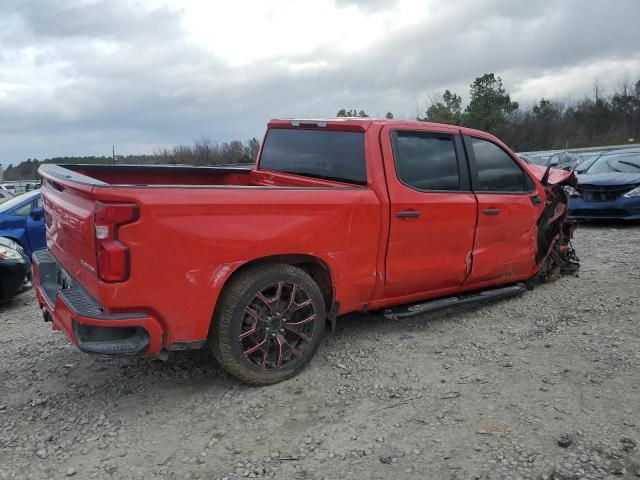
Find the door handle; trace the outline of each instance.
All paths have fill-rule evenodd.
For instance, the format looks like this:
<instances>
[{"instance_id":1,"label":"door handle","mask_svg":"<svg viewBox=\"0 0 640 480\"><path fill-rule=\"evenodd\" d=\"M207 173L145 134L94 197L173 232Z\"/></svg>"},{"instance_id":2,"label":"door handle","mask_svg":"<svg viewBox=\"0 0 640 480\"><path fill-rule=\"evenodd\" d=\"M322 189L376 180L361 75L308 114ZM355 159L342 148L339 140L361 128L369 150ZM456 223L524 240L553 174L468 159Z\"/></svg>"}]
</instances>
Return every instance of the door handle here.
<instances>
[{"instance_id":1,"label":"door handle","mask_svg":"<svg viewBox=\"0 0 640 480\"><path fill-rule=\"evenodd\" d=\"M497 215L500 213L500 209L498 208L489 208L482 210L482 213L486 215Z\"/></svg>"},{"instance_id":2,"label":"door handle","mask_svg":"<svg viewBox=\"0 0 640 480\"><path fill-rule=\"evenodd\" d=\"M416 210L407 210L405 211L400 211L396 213L396 216L400 218L415 218L421 216L421 212Z\"/></svg>"}]
</instances>

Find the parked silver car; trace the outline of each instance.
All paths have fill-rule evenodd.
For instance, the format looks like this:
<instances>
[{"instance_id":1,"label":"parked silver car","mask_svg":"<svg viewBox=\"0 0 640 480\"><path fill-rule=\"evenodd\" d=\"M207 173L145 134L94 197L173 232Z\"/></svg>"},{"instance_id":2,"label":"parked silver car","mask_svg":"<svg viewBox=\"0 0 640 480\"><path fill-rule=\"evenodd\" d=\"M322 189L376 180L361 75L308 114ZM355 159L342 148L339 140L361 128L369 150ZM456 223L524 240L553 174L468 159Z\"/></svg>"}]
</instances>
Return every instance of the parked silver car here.
<instances>
[{"instance_id":1,"label":"parked silver car","mask_svg":"<svg viewBox=\"0 0 640 480\"><path fill-rule=\"evenodd\" d=\"M0 204L1 204L9 200L15 196L14 194L9 191L4 189L0 189Z\"/></svg>"}]
</instances>

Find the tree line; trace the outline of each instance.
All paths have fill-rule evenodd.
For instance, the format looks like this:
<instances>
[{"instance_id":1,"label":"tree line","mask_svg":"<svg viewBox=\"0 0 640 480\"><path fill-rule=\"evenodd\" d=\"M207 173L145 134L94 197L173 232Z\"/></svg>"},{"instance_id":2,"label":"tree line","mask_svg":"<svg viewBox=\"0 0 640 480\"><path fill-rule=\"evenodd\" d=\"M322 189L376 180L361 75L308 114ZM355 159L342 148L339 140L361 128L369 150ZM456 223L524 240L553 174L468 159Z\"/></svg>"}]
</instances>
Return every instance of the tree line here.
<instances>
[{"instance_id":1,"label":"tree line","mask_svg":"<svg viewBox=\"0 0 640 480\"><path fill-rule=\"evenodd\" d=\"M505 88L501 77L490 72L475 79L470 86L468 103L463 107L462 97L448 89L433 95L416 115L417 120L457 125L487 131L499 137L517 151L527 151L601 146L634 142L640 143L640 79L634 82L624 78L613 91L607 95L596 81L590 94L577 101L542 98L533 105L524 107L512 100ZM29 159L15 166L11 165L4 172L4 180L30 179L37 178L38 167L43 163L61 163L176 164L205 165L250 163L255 161L261 143L255 138L245 141L215 142L206 136L202 136L189 145L177 145L170 148L162 148L148 155L56 157L43 160ZM343 109L337 112L337 117L370 117L363 109ZM393 112L387 112L386 119L394 119Z\"/></svg>"},{"instance_id":2,"label":"tree line","mask_svg":"<svg viewBox=\"0 0 640 480\"><path fill-rule=\"evenodd\" d=\"M203 135L193 141L193 145L178 145L168 148L160 148L151 154L137 155L91 156L55 157L40 161L36 159L29 159L16 165L9 165L4 171L2 180L34 179L38 177L38 169L40 165L45 163L62 164L76 163L85 164L176 164L199 165L213 165L247 163L255 162L260 144L259 140L255 137L244 142L237 140L219 143L214 141L209 137Z\"/></svg>"},{"instance_id":3,"label":"tree line","mask_svg":"<svg viewBox=\"0 0 640 480\"><path fill-rule=\"evenodd\" d=\"M617 88L609 94L604 93L601 86L595 81L592 93L577 101L542 98L535 104L524 108L513 100L505 88L501 77L491 72L476 78L470 86L469 101L464 108L461 96L447 89L443 92L434 94L426 103L423 111L416 116L416 120L457 125L487 131L499 137L517 151L527 151L561 149L622 144L633 142L640 143L640 79L633 83L628 79L623 79ZM364 110L350 110L340 109L337 116L369 117ZM393 114L389 111L386 118L393 118Z\"/></svg>"}]
</instances>

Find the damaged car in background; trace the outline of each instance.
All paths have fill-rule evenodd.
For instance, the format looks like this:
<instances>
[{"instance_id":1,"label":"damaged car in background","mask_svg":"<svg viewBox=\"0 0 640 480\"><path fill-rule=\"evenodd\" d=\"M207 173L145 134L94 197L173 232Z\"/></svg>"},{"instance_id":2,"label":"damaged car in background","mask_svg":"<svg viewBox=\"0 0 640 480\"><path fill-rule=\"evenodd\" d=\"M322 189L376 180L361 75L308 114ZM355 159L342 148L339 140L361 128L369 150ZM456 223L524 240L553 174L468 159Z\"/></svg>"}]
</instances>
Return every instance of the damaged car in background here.
<instances>
[{"instance_id":1,"label":"damaged car in background","mask_svg":"<svg viewBox=\"0 0 640 480\"><path fill-rule=\"evenodd\" d=\"M549 165L553 168L564 170L574 170L584 161L584 157L575 153L564 151L558 151L560 152L546 153L535 153L521 154L527 163L539 165L545 167Z\"/></svg>"},{"instance_id":2,"label":"damaged car in background","mask_svg":"<svg viewBox=\"0 0 640 480\"><path fill-rule=\"evenodd\" d=\"M217 167L90 165L40 166L48 249L35 252L33 260L37 297L45 318L84 352L112 355L156 355L164 351L209 347L225 371L250 384L269 384L289 378L301 370L316 352L328 320L334 328L338 317L349 312L378 310L390 318L402 318L455 305L513 296L579 267L570 242L575 224L567 220L567 187L576 188L574 173L525 163L495 136L476 130L425 122L346 118L342 119L271 119L256 164L252 169Z\"/></svg>"},{"instance_id":3,"label":"damaged car in background","mask_svg":"<svg viewBox=\"0 0 640 480\"><path fill-rule=\"evenodd\" d=\"M570 196L569 207L569 217L579 220L640 220L640 150L632 149L603 153L584 168L578 171L578 183L577 188L567 190Z\"/></svg>"}]
</instances>

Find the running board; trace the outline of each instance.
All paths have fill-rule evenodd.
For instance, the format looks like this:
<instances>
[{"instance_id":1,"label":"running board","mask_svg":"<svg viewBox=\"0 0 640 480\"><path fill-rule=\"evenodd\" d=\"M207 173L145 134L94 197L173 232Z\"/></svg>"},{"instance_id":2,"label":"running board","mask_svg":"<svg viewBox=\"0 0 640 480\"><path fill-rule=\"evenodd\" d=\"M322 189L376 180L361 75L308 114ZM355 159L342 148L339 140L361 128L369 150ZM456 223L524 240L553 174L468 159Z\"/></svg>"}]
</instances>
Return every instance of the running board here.
<instances>
[{"instance_id":1,"label":"running board","mask_svg":"<svg viewBox=\"0 0 640 480\"><path fill-rule=\"evenodd\" d=\"M384 317L390 319L401 319L423 314L437 311L446 308L461 305L484 302L490 300L506 298L519 295L526 291L526 286L522 283L498 288L479 291L425 302L406 305L391 308L384 311Z\"/></svg>"}]
</instances>

